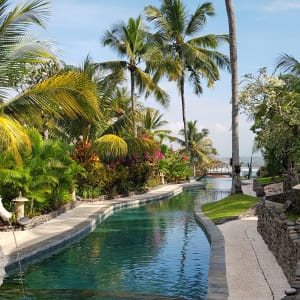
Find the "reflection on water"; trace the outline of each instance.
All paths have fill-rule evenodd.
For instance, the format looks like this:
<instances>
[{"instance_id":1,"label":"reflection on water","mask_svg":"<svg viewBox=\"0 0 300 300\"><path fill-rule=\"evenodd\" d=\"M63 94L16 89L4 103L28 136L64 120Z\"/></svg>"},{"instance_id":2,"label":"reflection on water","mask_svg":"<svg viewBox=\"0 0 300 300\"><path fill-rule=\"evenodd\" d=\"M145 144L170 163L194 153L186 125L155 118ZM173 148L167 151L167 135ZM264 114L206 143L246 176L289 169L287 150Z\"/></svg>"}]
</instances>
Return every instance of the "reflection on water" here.
<instances>
[{"instance_id":1,"label":"reflection on water","mask_svg":"<svg viewBox=\"0 0 300 300\"><path fill-rule=\"evenodd\" d=\"M201 182L205 183L205 190L200 190L197 198L201 200L201 203L205 203L214 202L226 197L230 194L231 190L232 181L231 177L218 178L210 177L206 177L201 180Z\"/></svg>"},{"instance_id":2,"label":"reflection on water","mask_svg":"<svg viewBox=\"0 0 300 300\"><path fill-rule=\"evenodd\" d=\"M142 299L187 299L205 299L207 284L210 249L206 236L194 220L194 207L195 201L208 202L215 201L228 195L231 185L231 178L219 179L205 178L206 190L202 189L188 191L168 200L138 208L125 210L114 214L97 227L89 236L48 258L29 267L24 274L27 299L81 299L119 300ZM0 299L23 299L16 275L5 279L4 283L0 288Z\"/></svg>"}]
</instances>

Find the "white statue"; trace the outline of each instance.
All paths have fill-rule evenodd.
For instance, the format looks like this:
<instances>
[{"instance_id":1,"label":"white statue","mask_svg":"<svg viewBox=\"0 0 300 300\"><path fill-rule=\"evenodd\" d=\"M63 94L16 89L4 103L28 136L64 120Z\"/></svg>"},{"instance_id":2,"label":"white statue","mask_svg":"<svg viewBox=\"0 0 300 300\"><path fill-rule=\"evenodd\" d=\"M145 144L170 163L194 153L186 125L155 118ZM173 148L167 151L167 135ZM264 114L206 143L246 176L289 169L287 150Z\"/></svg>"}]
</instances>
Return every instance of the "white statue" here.
<instances>
[{"instance_id":1,"label":"white statue","mask_svg":"<svg viewBox=\"0 0 300 300\"><path fill-rule=\"evenodd\" d=\"M10 221L8 220L12 217L12 213L11 213L5 209L5 207L3 205L1 195L0 197L0 216L2 219L2 220L6 221Z\"/></svg>"}]
</instances>

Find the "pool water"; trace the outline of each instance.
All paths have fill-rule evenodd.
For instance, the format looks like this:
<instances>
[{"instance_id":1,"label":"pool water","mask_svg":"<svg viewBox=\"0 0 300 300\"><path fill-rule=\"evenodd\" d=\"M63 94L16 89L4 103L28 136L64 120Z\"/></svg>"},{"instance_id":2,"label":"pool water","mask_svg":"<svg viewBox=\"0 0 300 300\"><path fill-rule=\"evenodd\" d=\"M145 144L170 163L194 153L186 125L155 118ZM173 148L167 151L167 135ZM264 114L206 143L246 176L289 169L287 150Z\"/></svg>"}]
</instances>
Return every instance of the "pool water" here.
<instances>
[{"instance_id":1,"label":"pool water","mask_svg":"<svg viewBox=\"0 0 300 300\"><path fill-rule=\"evenodd\" d=\"M0 299L101 299L105 300L120 299L205 299L207 284L210 250L210 246L205 234L194 219L194 201L214 201L223 196L219 193L209 193L209 189L187 191L173 198L138 208L124 210L116 213L99 225L85 238L69 246L60 252L42 261L28 267L24 274L25 298L23 297L17 275L6 278L0 289Z\"/></svg>"}]
</instances>

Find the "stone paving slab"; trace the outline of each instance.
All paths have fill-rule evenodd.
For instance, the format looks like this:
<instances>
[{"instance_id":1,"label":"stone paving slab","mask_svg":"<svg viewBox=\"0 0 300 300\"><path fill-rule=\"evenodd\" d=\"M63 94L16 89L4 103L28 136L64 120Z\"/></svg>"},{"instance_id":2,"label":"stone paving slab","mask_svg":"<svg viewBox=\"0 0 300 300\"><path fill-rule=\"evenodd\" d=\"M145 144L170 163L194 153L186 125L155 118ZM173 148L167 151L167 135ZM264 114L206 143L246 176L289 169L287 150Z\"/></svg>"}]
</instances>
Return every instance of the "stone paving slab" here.
<instances>
[{"instance_id":1,"label":"stone paving slab","mask_svg":"<svg viewBox=\"0 0 300 300\"><path fill-rule=\"evenodd\" d=\"M290 287L286 277L283 272L276 259L267 246L260 235L257 231L257 217L248 217L226 223L218 226L224 237L225 243L225 256L227 280L229 293L228 300L280 300L285 296L284 291ZM243 181L242 189L244 194L255 196L257 195L253 190L253 185L251 180Z\"/></svg>"},{"instance_id":2,"label":"stone paving slab","mask_svg":"<svg viewBox=\"0 0 300 300\"><path fill-rule=\"evenodd\" d=\"M219 227L225 239L225 258L227 270L227 278L229 293L228 300L281 300L284 296L284 290L290 287L286 278L281 268L273 255L268 249L264 241L256 230L257 222L257 218L250 218L233 221L220 225Z\"/></svg>"}]
</instances>

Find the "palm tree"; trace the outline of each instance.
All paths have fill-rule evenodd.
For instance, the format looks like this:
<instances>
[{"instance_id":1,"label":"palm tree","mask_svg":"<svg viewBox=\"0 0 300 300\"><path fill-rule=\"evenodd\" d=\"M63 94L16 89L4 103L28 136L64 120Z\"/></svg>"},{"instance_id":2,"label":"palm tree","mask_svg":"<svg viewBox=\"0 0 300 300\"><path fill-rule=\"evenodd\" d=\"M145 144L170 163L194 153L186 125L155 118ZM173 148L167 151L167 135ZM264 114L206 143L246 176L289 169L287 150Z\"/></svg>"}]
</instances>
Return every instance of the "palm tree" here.
<instances>
[{"instance_id":1,"label":"palm tree","mask_svg":"<svg viewBox=\"0 0 300 300\"><path fill-rule=\"evenodd\" d=\"M150 34L146 31L140 16L135 19L129 18L127 25L123 22L116 24L111 31L106 31L102 40L104 46L109 46L117 52L121 57L125 57L127 59L125 60L112 61L99 64L103 67L114 70L119 70L122 68L128 70L130 75L130 96L132 113L134 114L136 110L136 87L138 87L140 92L146 91L146 95L153 93L155 97L161 104L166 105L168 102L168 96L151 78L149 74L142 69L143 64L151 64L151 60L156 62L159 58L158 53L153 47L153 43L151 41ZM137 128L135 118L133 116L133 136L137 137Z\"/></svg>"},{"instance_id":2,"label":"palm tree","mask_svg":"<svg viewBox=\"0 0 300 300\"><path fill-rule=\"evenodd\" d=\"M208 133L209 133L207 129L202 129L200 133L197 128L197 121L189 121L187 125L188 125L188 151L184 150L190 154L190 161L193 166L194 170L194 177L196 174L195 169L197 164L207 164L212 161L211 155L216 155L216 149L212 145L212 141L208 137ZM177 140L182 147L186 146L185 140L178 138ZM183 129L178 133L184 137L184 130Z\"/></svg>"},{"instance_id":3,"label":"palm tree","mask_svg":"<svg viewBox=\"0 0 300 300\"><path fill-rule=\"evenodd\" d=\"M37 120L41 118L42 112L49 114L57 118L61 118L67 115L74 118L80 114L87 118L97 118L98 106L98 100L95 90L94 84L90 82L84 73L79 73L73 71L56 75L34 84L20 90L19 81L24 79L24 77L33 64L43 64L55 59L54 55L50 52L48 43L27 37L29 26L35 24L40 26L44 26L44 20L48 15L48 2L39 0L31 1L20 6L16 6L12 11L8 11L8 1L2 0L0 4L0 104L0 148L3 150L9 150L13 151L16 160L20 162L20 158L19 150L23 143L29 144L29 140L23 126L36 125ZM6 90L10 90L9 94Z\"/></svg>"},{"instance_id":4,"label":"palm tree","mask_svg":"<svg viewBox=\"0 0 300 300\"><path fill-rule=\"evenodd\" d=\"M163 0L160 8L152 6L147 6L145 10L148 20L154 23L158 31L156 34L162 41L161 45L164 49L165 53L178 65L176 70L182 70L178 73L169 75L171 80L176 80L181 97L183 123L185 136L186 149L188 149L188 142L186 116L185 91L185 81L188 80L193 86L195 94L202 94L202 79L207 79L207 84L210 88L215 81L219 79L219 68L229 68L228 58L223 54L216 50L220 43L228 41L228 35L212 35L196 36L205 26L207 21L207 17L214 15L214 6L210 3L205 3L197 7L196 11L190 16L181 0ZM162 76L165 73L160 72Z\"/></svg>"},{"instance_id":5,"label":"palm tree","mask_svg":"<svg viewBox=\"0 0 300 300\"><path fill-rule=\"evenodd\" d=\"M276 70L279 69L281 69L284 73L288 73L297 77L299 77L300 75L300 63L296 58L292 56L287 54L284 54L280 56L277 63Z\"/></svg>"},{"instance_id":6,"label":"palm tree","mask_svg":"<svg viewBox=\"0 0 300 300\"><path fill-rule=\"evenodd\" d=\"M229 28L230 44L230 58L232 74L232 80L231 78L232 88L232 194L237 194L242 193L240 174L239 147L239 143L238 120L239 107L238 86L238 71L237 52L236 29L235 15L234 13L233 4L231 0L225 0L227 12Z\"/></svg>"},{"instance_id":7,"label":"palm tree","mask_svg":"<svg viewBox=\"0 0 300 300\"><path fill-rule=\"evenodd\" d=\"M160 128L162 127L168 123L168 121L164 120L162 120L164 114L160 114L159 110L158 110L151 108L146 108L142 114L140 122L140 127L139 129L141 132L154 137L158 137L161 142L162 137L167 138L171 141L175 141L175 138L170 135L171 134L171 130L164 129Z\"/></svg>"}]
</instances>

